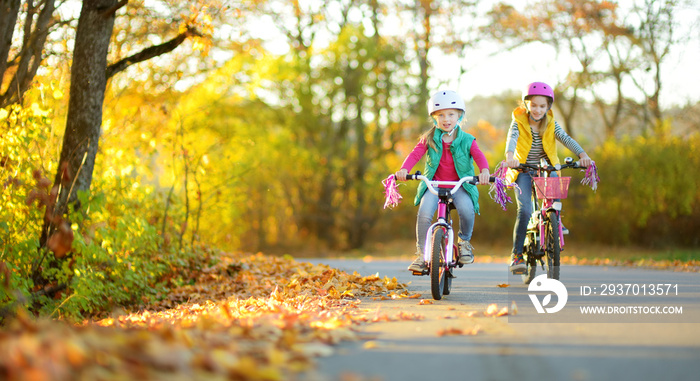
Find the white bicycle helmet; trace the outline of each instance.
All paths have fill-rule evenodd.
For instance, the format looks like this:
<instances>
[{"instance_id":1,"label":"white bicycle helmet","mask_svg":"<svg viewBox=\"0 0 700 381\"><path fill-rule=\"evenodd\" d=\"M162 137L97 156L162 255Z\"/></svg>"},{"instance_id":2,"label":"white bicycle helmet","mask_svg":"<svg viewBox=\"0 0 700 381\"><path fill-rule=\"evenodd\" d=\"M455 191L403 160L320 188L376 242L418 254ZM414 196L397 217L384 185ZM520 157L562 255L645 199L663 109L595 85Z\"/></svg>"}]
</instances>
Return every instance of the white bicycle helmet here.
<instances>
[{"instance_id":1,"label":"white bicycle helmet","mask_svg":"<svg viewBox=\"0 0 700 381\"><path fill-rule=\"evenodd\" d=\"M444 90L436 93L429 99L428 104L428 112L430 116L436 111L447 109L457 109L462 110L464 114L466 111L465 103L460 95L454 91L448 90Z\"/></svg>"}]
</instances>

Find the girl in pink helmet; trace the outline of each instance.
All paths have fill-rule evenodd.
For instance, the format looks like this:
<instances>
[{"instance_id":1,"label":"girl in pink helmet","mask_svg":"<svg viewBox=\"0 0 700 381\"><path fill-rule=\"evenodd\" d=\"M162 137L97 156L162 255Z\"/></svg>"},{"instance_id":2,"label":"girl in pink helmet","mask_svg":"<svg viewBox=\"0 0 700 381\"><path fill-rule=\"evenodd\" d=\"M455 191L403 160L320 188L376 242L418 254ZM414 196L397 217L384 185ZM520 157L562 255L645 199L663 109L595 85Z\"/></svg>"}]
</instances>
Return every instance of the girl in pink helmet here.
<instances>
[{"instance_id":1,"label":"girl in pink helmet","mask_svg":"<svg viewBox=\"0 0 700 381\"><path fill-rule=\"evenodd\" d=\"M475 175L474 161L479 168L479 184L489 184L489 166L486 158L476 142L475 137L459 128L466 111L463 99L455 91L439 91L432 96L428 102L428 111L434 125L421 136L418 143L404 161L401 168L395 175L399 181L405 181L407 175L423 156L427 154L424 175L432 180L457 181L462 177ZM474 258L470 241L474 224L475 214L479 212L478 191L475 185L465 183L454 196L454 203L460 218L459 245L459 263L463 265L473 263ZM417 247L416 258L407 270L421 272L425 266L423 251L427 233L438 205L438 197L427 191L426 183L420 182L414 204L419 206L416 225Z\"/></svg>"},{"instance_id":2,"label":"girl in pink helmet","mask_svg":"<svg viewBox=\"0 0 700 381\"><path fill-rule=\"evenodd\" d=\"M511 168L517 167L522 163L538 165L541 159L546 159L551 166L559 163L556 148L556 139L579 157L579 163L586 167L590 165L592 161L580 145L564 131L564 130L555 120L551 109L554 101L554 93L552 87L542 82L532 82L523 93L522 104L513 111L511 124L507 135L506 152L506 164ZM513 232L513 244L510 269L514 274L520 274L526 272L526 265L523 259L523 248L528 222L532 213L531 200L531 185L532 179L529 173L522 173L510 168L507 174L507 181L517 183L522 193L516 193L518 211Z\"/></svg>"}]
</instances>

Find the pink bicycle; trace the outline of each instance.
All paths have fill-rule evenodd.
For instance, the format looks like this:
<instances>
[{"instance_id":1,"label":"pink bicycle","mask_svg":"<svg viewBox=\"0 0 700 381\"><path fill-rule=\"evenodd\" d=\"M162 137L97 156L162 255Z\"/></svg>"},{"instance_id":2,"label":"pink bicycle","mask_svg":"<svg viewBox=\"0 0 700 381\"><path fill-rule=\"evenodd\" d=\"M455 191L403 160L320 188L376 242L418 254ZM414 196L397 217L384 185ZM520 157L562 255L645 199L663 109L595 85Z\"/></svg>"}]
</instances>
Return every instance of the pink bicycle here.
<instances>
[{"instance_id":1,"label":"pink bicycle","mask_svg":"<svg viewBox=\"0 0 700 381\"><path fill-rule=\"evenodd\" d=\"M539 165L521 164L515 169L532 174L532 214L528 224L523 253L523 258L527 264L527 268L522 276L525 284L529 284L535 276L538 262L547 273L547 278L560 279L560 254L564 246L564 236L561 223L561 215L562 204L559 200L567 198L569 184L572 177L564 177L550 176L551 172L567 168L583 168L571 158L566 158L564 165L549 166L545 161ZM537 199L542 201L538 204Z\"/></svg>"},{"instance_id":2,"label":"pink bicycle","mask_svg":"<svg viewBox=\"0 0 700 381\"><path fill-rule=\"evenodd\" d=\"M445 295L450 295L452 279L454 278L453 269L458 266L463 267L458 262L458 251L455 241L455 236L452 225L451 212L454 208L452 196L466 182L473 184L478 184L478 176L469 176L462 178L458 181L436 181L430 180L418 171L414 174L405 176L407 180L420 180L426 183L428 190L439 197L436 221L428 228L424 251L424 259L427 265L423 272L413 272L413 275L430 275L431 281L431 292L434 299L439 301ZM490 177L490 182L494 182L496 177Z\"/></svg>"}]
</instances>

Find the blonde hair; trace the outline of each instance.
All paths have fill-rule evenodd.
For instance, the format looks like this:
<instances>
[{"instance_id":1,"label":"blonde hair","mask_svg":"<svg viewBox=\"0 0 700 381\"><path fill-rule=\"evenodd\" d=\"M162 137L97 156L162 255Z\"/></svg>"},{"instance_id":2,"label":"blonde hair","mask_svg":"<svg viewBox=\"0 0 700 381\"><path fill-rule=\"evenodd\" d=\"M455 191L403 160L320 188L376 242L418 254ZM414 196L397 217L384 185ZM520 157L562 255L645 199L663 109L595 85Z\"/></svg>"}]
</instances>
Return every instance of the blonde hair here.
<instances>
[{"instance_id":1,"label":"blonde hair","mask_svg":"<svg viewBox=\"0 0 700 381\"><path fill-rule=\"evenodd\" d=\"M437 151L437 148L434 141L434 137L435 131L438 127L434 126L420 136L419 141L424 143L428 145L432 149Z\"/></svg>"}]
</instances>

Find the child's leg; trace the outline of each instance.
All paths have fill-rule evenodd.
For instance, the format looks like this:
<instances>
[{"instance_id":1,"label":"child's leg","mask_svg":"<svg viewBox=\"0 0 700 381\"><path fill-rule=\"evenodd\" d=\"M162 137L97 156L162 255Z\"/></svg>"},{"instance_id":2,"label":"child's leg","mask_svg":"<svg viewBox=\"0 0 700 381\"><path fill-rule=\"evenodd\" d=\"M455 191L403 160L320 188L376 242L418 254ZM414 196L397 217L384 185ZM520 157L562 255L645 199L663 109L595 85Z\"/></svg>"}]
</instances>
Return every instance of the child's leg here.
<instances>
[{"instance_id":1,"label":"child's leg","mask_svg":"<svg viewBox=\"0 0 700 381\"><path fill-rule=\"evenodd\" d=\"M426 191L423 196L420 203L417 216L416 230L417 242L417 253L422 254L425 244L427 231L433 222L433 218L437 209L438 201L438 197L428 191Z\"/></svg>"},{"instance_id":2,"label":"child's leg","mask_svg":"<svg viewBox=\"0 0 700 381\"><path fill-rule=\"evenodd\" d=\"M464 265L473 263L474 260L473 247L470 242L473 230L475 217L474 205L472 200L468 193L462 187L454 194L454 203L458 213L460 221L460 230L458 234L459 239L459 264Z\"/></svg>"},{"instance_id":3,"label":"child's leg","mask_svg":"<svg viewBox=\"0 0 700 381\"><path fill-rule=\"evenodd\" d=\"M460 188L454 195L454 204L459 216L460 224L460 229L458 235L463 241L471 241L475 218L474 204L471 198L464 188Z\"/></svg>"},{"instance_id":4,"label":"child's leg","mask_svg":"<svg viewBox=\"0 0 700 381\"><path fill-rule=\"evenodd\" d=\"M513 232L513 245L512 254L519 254L523 253L523 247L528 223L533 211L531 202L532 192L531 184L532 180L530 174L526 173L521 173L516 180L516 182L522 193L516 192L517 210L517 214Z\"/></svg>"}]
</instances>

